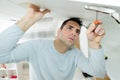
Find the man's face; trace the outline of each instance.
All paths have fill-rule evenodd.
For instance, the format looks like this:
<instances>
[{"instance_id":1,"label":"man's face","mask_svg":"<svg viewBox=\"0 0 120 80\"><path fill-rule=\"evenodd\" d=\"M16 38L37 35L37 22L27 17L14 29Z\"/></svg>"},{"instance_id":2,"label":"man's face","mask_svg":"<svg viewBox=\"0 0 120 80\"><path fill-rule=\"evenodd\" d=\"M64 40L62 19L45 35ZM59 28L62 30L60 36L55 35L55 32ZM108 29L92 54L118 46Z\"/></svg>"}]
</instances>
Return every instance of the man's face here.
<instances>
[{"instance_id":1,"label":"man's face","mask_svg":"<svg viewBox=\"0 0 120 80\"><path fill-rule=\"evenodd\" d=\"M69 47L71 47L78 41L80 32L80 28L79 24L73 21L68 21L66 24L66 26L65 24L62 30L60 28L58 31L58 37L63 43Z\"/></svg>"}]
</instances>

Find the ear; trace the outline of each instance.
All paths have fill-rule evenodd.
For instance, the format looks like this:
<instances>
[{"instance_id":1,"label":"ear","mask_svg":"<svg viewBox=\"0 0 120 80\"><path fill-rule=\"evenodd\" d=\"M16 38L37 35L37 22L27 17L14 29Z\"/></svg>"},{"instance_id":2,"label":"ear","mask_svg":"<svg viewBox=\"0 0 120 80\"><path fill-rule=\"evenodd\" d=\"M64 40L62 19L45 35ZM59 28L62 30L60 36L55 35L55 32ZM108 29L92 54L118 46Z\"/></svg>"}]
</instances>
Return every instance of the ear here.
<instances>
[{"instance_id":1,"label":"ear","mask_svg":"<svg viewBox=\"0 0 120 80\"><path fill-rule=\"evenodd\" d=\"M59 35L61 33L61 29L58 29L57 34Z\"/></svg>"}]
</instances>

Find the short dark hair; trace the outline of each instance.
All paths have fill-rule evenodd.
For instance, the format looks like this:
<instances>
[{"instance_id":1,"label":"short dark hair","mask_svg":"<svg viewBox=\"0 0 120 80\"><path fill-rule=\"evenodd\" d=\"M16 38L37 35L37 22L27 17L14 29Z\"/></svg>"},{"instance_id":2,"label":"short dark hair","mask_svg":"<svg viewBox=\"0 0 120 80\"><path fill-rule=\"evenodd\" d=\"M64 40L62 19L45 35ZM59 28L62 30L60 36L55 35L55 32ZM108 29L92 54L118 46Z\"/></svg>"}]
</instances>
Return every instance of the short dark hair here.
<instances>
[{"instance_id":1,"label":"short dark hair","mask_svg":"<svg viewBox=\"0 0 120 80\"><path fill-rule=\"evenodd\" d=\"M76 17L72 17L68 19L63 22L60 28L61 29L63 29L64 25L67 25L65 24L69 21L73 21L79 24L80 28L83 24L82 21L80 18Z\"/></svg>"}]
</instances>

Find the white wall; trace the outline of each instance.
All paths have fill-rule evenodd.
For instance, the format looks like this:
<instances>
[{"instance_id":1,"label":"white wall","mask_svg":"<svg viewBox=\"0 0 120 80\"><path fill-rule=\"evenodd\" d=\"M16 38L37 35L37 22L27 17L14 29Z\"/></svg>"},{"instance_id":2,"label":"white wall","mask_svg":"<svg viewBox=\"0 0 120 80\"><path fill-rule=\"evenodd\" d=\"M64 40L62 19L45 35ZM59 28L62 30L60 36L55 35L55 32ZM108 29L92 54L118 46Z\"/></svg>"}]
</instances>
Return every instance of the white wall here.
<instances>
[{"instance_id":1,"label":"white wall","mask_svg":"<svg viewBox=\"0 0 120 80\"><path fill-rule=\"evenodd\" d=\"M106 34L102 41L102 43L105 53L106 56L108 56L108 60L106 62L106 70L108 75L110 76L111 80L119 80L120 78L120 73L119 75L120 71L120 24L118 24L115 20L110 17L105 17L103 21L103 25L106 31Z\"/></svg>"}]
</instances>

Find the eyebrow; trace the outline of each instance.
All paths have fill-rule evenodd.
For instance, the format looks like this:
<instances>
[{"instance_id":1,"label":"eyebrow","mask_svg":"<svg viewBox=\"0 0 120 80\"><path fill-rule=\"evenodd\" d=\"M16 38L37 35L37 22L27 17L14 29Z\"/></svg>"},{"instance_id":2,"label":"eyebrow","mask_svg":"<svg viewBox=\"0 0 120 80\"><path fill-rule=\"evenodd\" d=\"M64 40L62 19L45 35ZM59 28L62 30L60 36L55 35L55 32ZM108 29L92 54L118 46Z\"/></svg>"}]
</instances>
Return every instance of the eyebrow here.
<instances>
[{"instance_id":1,"label":"eyebrow","mask_svg":"<svg viewBox=\"0 0 120 80\"><path fill-rule=\"evenodd\" d=\"M74 28L74 27L70 25L67 27L71 27Z\"/></svg>"},{"instance_id":2,"label":"eyebrow","mask_svg":"<svg viewBox=\"0 0 120 80\"><path fill-rule=\"evenodd\" d=\"M75 28L71 25L68 25L73 28ZM79 28L78 30L80 30Z\"/></svg>"}]
</instances>

